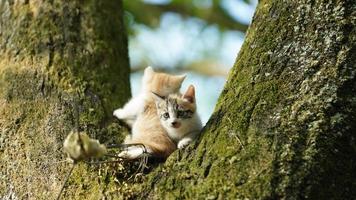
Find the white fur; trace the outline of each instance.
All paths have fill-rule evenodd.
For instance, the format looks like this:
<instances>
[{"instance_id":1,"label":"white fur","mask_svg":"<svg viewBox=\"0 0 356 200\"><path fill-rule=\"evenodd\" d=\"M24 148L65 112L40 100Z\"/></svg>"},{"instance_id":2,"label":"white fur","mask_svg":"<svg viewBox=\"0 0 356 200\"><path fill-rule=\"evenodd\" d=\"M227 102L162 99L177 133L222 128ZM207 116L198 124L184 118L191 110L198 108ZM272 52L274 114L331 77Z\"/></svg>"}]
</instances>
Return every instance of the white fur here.
<instances>
[{"instance_id":1,"label":"white fur","mask_svg":"<svg viewBox=\"0 0 356 200\"><path fill-rule=\"evenodd\" d=\"M144 107L145 95L146 94L142 93L137 96L133 98L128 102L127 102L123 108L117 109L112 114L118 118L123 120L131 126L132 126L138 114L143 111Z\"/></svg>"},{"instance_id":2,"label":"white fur","mask_svg":"<svg viewBox=\"0 0 356 200\"><path fill-rule=\"evenodd\" d=\"M192 138L186 137L182 139L178 142L177 146L179 150L180 149L181 149L189 145L193 140Z\"/></svg>"},{"instance_id":3,"label":"white fur","mask_svg":"<svg viewBox=\"0 0 356 200\"><path fill-rule=\"evenodd\" d=\"M149 80L154 72L152 67L148 66L145 70L143 76L141 90L139 94L131 99L125 104L123 108L121 108L114 110L113 115L119 119L124 120L128 125L132 126L138 114L142 112L144 108L144 103L146 98L148 98L148 95L152 95L148 92L146 88L146 84Z\"/></svg>"}]
</instances>

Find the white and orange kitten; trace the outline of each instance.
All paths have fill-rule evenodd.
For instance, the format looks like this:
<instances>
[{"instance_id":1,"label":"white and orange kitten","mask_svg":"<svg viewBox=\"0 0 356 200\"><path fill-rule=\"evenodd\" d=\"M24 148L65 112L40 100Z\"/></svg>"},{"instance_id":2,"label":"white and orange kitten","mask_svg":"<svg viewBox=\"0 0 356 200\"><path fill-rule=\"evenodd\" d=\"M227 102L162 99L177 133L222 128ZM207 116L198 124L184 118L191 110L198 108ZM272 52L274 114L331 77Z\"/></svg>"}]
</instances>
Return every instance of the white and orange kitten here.
<instances>
[{"instance_id":1,"label":"white and orange kitten","mask_svg":"<svg viewBox=\"0 0 356 200\"><path fill-rule=\"evenodd\" d=\"M154 72L152 68L148 66L145 70L142 83L142 89L139 95L131 100L121 109L114 111L114 115L120 119L122 119L132 124L132 134L125 139L125 144L142 144L146 147L144 149L139 146L132 146L121 152L118 156L128 159L134 159L143 156L146 151L153 156L166 158L176 149L176 145L172 139L168 135L166 131L163 127L157 114L157 109L155 103L154 93L163 96L167 96L169 94L178 92L185 77L185 75L181 76L177 76L161 73Z\"/></svg>"},{"instance_id":2,"label":"white and orange kitten","mask_svg":"<svg viewBox=\"0 0 356 200\"><path fill-rule=\"evenodd\" d=\"M167 132L170 138L176 143L179 149L183 148L193 141L199 134L202 128L202 124L200 118L196 111L195 88L191 84L184 95L178 94L171 94L166 97L156 94L156 102L157 112L160 119L162 125Z\"/></svg>"},{"instance_id":3,"label":"white and orange kitten","mask_svg":"<svg viewBox=\"0 0 356 200\"><path fill-rule=\"evenodd\" d=\"M154 72L152 67L148 66L144 71L144 74L142 79L142 83L141 90L138 95L130 100L125 104L123 108L117 109L113 112L113 115L120 119L124 121L129 125L132 126L138 114L143 112L145 105L145 101L150 99L152 96L151 92L155 92L158 94L165 96L172 93L179 92L182 83L186 76L187 75L173 76L167 74Z\"/></svg>"}]
</instances>

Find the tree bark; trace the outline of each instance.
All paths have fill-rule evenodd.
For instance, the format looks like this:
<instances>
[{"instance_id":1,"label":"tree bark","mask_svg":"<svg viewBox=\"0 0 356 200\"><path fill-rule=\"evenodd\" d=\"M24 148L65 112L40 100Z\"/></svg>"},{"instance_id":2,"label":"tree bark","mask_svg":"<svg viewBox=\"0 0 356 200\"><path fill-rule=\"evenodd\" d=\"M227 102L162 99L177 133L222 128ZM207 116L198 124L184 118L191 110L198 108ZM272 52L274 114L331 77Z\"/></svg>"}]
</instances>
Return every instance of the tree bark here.
<instances>
[{"instance_id":1,"label":"tree bark","mask_svg":"<svg viewBox=\"0 0 356 200\"><path fill-rule=\"evenodd\" d=\"M336 1L284 0L264 0L259 2L252 24L249 29L243 46L212 116L203 131L199 141L184 151L178 151L170 156L166 163L149 175L148 180L138 197L144 198L163 199L185 198L190 199L302 199L356 199L356 193L356 82L355 78L356 68L356 2L351 0Z\"/></svg>"},{"instance_id":2,"label":"tree bark","mask_svg":"<svg viewBox=\"0 0 356 200\"><path fill-rule=\"evenodd\" d=\"M121 1L106 0L74 1L53 0L49 1L25 0L5 0L0 2L0 161L0 198L9 199L53 199L58 193L70 165L64 161L66 157L62 151L62 144L65 137L70 131L77 128L87 132L92 136L106 142L119 140L121 131L126 131L120 125L111 122L112 111L125 103L130 95L129 78L129 66L126 34L122 17L123 13ZM98 173L83 165L79 165L74 171L74 175L70 180L71 186L66 191L68 197L75 198L89 190L92 198L99 198L104 188L97 187L102 179L98 178ZM76 110L79 110L79 117L76 116Z\"/></svg>"}]
</instances>

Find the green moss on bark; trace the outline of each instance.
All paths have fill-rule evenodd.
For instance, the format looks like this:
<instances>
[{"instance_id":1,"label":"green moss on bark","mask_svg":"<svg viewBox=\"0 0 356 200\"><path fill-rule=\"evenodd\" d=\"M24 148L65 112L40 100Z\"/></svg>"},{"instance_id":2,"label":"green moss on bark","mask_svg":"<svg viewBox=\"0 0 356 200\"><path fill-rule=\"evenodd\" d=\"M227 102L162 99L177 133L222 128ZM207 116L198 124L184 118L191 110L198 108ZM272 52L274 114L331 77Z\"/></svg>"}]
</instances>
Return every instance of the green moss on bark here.
<instances>
[{"instance_id":1,"label":"green moss on bark","mask_svg":"<svg viewBox=\"0 0 356 200\"><path fill-rule=\"evenodd\" d=\"M65 161L66 157L62 151L62 144L65 137L70 131L76 128L76 109L80 109L79 128L105 143L119 143L127 129L112 121L112 110L124 104L130 95L129 76L129 65L125 29L122 17L123 10L121 1L55 1L1 1L0 6L0 114L0 169L0 198L11 195L20 199L53 199L57 194L70 165ZM66 198L75 199L87 197L93 199L105 195L106 189L112 187L114 183L114 177L108 178L108 166L101 168L91 168L80 164L69 182L77 185L69 186ZM108 183L107 187L100 187L104 183ZM97 196L89 196L93 191Z\"/></svg>"}]
</instances>

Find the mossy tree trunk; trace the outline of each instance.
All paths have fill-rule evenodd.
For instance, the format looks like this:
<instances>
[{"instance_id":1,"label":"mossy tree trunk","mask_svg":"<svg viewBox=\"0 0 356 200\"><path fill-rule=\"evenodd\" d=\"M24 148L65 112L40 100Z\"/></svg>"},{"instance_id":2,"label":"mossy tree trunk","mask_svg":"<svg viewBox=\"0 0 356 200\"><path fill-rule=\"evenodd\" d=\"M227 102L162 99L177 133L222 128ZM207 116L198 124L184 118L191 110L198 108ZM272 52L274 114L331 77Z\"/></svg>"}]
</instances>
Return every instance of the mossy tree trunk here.
<instances>
[{"instance_id":1,"label":"mossy tree trunk","mask_svg":"<svg viewBox=\"0 0 356 200\"><path fill-rule=\"evenodd\" d=\"M185 151L173 153L165 164L149 176L148 182L140 195L143 199L148 196L155 199L179 198L196 199L246 199L356 199L356 82L355 78L356 68L356 1L351 0L333 1L329 0L325 1L264 0L259 2L252 24L249 29L243 46L212 116L203 131L199 141Z\"/></svg>"},{"instance_id":2,"label":"mossy tree trunk","mask_svg":"<svg viewBox=\"0 0 356 200\"><path fill-rule=\"evenodd\" d=\"M75 0L67 1L57 0L45 1L29 0L19 1L5 0L0 2L0 170L0 198L11 199L54 199L58 192L70 165L64 161L65 157L61 147L65 137L71 130L76 129L76 109L79 109L79 129L86 131L93 137L98 138L103 142L119 138L117 134L124 130L120 125L111 122L112 111L126 102L130 95L129 80L129 67L126 35L123 20L122 2L118 0L93 0L83 1ZM106 188L94 187L99 184L98 173L81 164L74 172L74 177L78 176L78 182L91 182L85 185L79 184L71 187L66 191L76 197L86 190L94 198L98 199Z\"/></svg>"}]
</instances>

